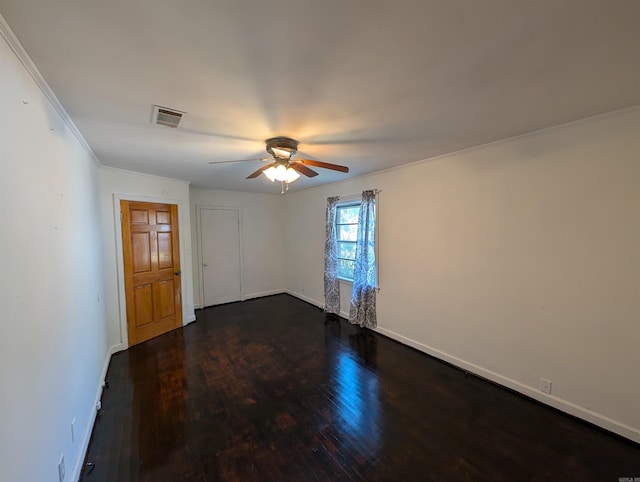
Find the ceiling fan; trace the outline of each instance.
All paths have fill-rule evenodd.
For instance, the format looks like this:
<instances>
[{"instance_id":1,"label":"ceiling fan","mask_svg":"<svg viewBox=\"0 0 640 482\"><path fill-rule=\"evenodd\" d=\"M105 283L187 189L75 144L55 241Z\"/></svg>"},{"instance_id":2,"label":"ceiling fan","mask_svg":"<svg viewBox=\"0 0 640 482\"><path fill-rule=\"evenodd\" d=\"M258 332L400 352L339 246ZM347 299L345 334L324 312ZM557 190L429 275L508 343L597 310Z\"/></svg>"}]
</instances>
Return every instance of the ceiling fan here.
<instances>
[{"instance_id":1,"label":"ceiling fan","mask_svg":"<svg viewBox=\"0 0 640 482\"><path fill-rule=\"evenodd\" d=\"M315 177L319 173L308 167L310 166L333 170L345 173L350 172L348 167L330 163L308 159L294 158L298 147L299 142L294 139L286 137L273 137L265 140L266 150L272 157L253 159L248 159L229 161L211 162L208 164L216 164L234 162L263 161L272 161L250 174L246 179L252 179L258 177L262 172L272 181L280 181L287 184L296 180L302 174L308 177Z\"/></svg>"}]
</instances>

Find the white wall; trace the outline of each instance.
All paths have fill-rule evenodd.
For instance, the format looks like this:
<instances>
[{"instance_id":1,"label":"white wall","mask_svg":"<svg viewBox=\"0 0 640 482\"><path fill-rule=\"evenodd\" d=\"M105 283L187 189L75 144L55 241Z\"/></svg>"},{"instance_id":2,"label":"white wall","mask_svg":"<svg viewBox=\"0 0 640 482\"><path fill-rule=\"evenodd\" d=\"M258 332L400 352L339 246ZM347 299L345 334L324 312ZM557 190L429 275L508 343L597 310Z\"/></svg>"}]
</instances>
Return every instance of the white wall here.
<instances>
[{"instance_id":1,"label":"white wall","mask_svg":"<svg viewBox=\"0 0 640 482\"><path fill-rule=\"evenodd\" d=\"M126 315L121 252L122 246L119 199L169 203L178 205L181 264L183 321L184 325L195 320L193 296L190 222L189 203L189 186L186 182L117 169L104 167L100 171L100 195L102 212L104 239L105 281L106 308L108 329L108 338L110 346L117 345L119 350L127 347Z\"/></svg>"},{"instance_id":2,"label":"white wall","mask_svg":"<svg viewBox=\"0 0 640 482\"><path fill-rule=\"evenodd\" d=\"M65 121L64 112L56 110L36 82L38 74L0 16L0 231L0 247L3 275L0 280L0 474L0 479L13 482L58 481L58 460L64 454L67 480L73 480L79 473L95 413L94 408L108 355L105 319L104 294L102 272L102 238L98 191L98 165ZM71 422L75 418L75 441L71 441Z\"/></svg>"},{"instance_id":3,"label":"white wall","mask_svg":"<svg viewBox=\"0 0 640 482\"><path fill-rule=\"evenodd\" d=\"M323 246L326 197L353 194L369 188L383 189L379 199L380 292L378 296L378 321L381 332L488 378L640 442L640 385L637 378L640 365L640 296L638 278L640 271L640 108L633 108L344 182L286 195L288 286L291 292L321 305L323 301ZM540 377L553 381L551 397L538 391Z\"/></svg>"},{"instance_id":4,"label":"white wall","mask_svg":"<svg viewBox=\"0 0 640 482\"><path fill-rule=\"evenodd\" d=\"M192 227L193 276L195 306L201 307L201 295L200 268L202 263L198 256L197 206L239 207L241 211L241 227L243 270L243 295L245 299L282 292L286 290L286 278L284 226L285 220L283 215L285 196L278 194L261 194L190 188Z\"/></svg>"}]
</instances>

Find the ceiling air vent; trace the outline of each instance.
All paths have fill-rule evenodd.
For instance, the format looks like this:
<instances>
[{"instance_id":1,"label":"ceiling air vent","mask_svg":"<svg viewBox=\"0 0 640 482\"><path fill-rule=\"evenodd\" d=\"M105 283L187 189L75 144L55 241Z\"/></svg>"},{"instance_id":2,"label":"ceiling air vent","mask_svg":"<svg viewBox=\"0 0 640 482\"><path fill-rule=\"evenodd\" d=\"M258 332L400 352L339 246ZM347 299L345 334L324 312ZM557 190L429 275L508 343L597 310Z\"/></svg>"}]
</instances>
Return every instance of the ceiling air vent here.
<instances>
[{"instance_id":1,"label":"ceiling air vent","mask_svg":"<svg viewBox=\"0 0 640 482\"><path fill-rule=\"evenodd\" d=\"M172 109L155 105L153 107L152 123L172 128L178 128L182 119L182 117L186 113Z\"/></svg>"}]
</instances>

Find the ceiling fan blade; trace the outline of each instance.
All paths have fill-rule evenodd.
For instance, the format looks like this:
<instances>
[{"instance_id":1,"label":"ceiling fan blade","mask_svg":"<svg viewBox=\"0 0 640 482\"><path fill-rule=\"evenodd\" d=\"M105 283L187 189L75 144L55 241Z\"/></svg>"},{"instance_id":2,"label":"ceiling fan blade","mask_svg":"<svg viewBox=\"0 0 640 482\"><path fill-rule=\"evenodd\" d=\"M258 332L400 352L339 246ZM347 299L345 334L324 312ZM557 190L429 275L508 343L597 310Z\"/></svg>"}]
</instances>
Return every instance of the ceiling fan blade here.
<instances>
[{"instance_id":1,"label":"ceiling fan blade","mask_svg":"<svg viewBox=\"0 0 640 482\"><path fill-rule=\"evenodd\" d=\"M254 159L248 159L234 160L216 161L212 161L207 164L213 165L217 164L230 163L240 162L259 161L268 161L273 159L271 158L258 158Z\"/></svg>"},{"instance_id":2,"label":"ceiling fan blade","mask_svg":"<svg viewBox=\"0 0 640 482\"><path fill-rule=\"evenodd\" d=\"M311 169L300 163L296 163L294 162L290 163L291 168L292 168L298 172L308 177L314 177L318 175L318 173Z\"/></svg>"},{"instance_id":3,"label":"ceiling fan blade","mask_svg":"<svg viewBox=\"0 0 640 482\"><path fill-rule=\"evenodd\" d=\"M252 179L257 177L264 171L275 164L276 163L270 163L272 164L268 164L260 168L248 176L247 177L246 179Z\"/></svg>"},{"instance_id":4,"label":"ceiling fan blade","mask_svg":"<svg viewBox=\"0 0 640 482\"><path fill-rule=\"evenodd\" d=\"M348 167L319 161L307 159L295 159L294 163L298 163L322 168L329 169L346 173L350 172Z\"/></svg>"}]
</instances>

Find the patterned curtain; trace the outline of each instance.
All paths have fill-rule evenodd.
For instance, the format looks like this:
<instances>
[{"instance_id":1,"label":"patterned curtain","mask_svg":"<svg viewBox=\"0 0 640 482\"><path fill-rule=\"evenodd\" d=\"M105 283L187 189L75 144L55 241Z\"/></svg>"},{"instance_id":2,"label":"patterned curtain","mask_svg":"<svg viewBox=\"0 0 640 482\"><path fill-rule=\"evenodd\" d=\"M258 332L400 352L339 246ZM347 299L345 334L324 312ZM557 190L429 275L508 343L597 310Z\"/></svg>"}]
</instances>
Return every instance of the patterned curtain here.
<instances>
[{"instance_id":1,"label":"patterned curtain","mask_svg":"<svg viewBox=\"0 0 640 482\"><path fill-rule=\"evenodd\" d=\"M375 328L377 324L376 313L376 285L375 232L376 217L375 204L376 190L363 191L358 223L358 236L356 246L356 259L353 283L353 288L350 306L349 321L362 327Z\"/></svg>"},{"instance_id":2,"label":"patterned curtain","mask_svg":"<svg viewBox=\"0 0 640 482\"><path fill-rule=\"evenodd\" d=\"M327 199L326 220L325 249L324 291L325 297L325 305L324 312L340 315L340 285L337 277L338 263L338 258L335 228L336 207L340 197L330 197Z\"/></svg>"}]
</instances>

